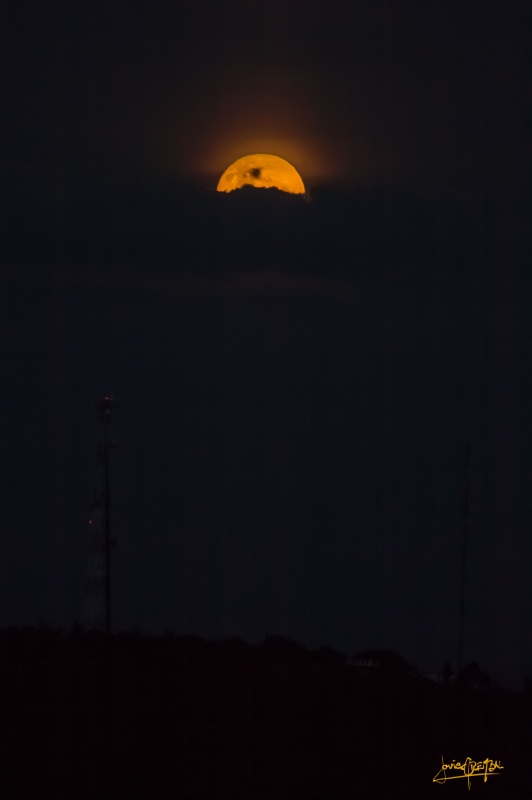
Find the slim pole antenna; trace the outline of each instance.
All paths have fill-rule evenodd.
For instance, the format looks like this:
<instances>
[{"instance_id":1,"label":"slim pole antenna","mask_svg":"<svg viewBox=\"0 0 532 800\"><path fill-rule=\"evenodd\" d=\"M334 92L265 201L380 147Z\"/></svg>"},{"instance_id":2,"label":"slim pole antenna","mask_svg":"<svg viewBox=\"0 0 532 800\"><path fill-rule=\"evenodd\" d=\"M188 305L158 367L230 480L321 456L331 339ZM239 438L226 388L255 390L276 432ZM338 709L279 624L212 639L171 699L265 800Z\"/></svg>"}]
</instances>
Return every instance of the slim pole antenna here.
<instances>
[{"instance_id":1,"label":"slim pole antenna","mask_svg":"<svg viewBox=\"0 0 532 800\"><path fill-rule=\"evenodd\" d=\"M467 444L465 452L464 475L462 513L462 548L461 571L460 609L459 624L458 651L458 673L460 673L463 667L463 653L465 621L466 570L467 554L467 547L469 515L469 472L470 450L469 444Z\"/></svg>"},{"instance_id":2,"label":"slim pole antenna","mask_svg":"<svg viewBox=\"0 0 532 800\"><path fill-rule=\"evenodd\" d=\"M109 395L105 395L98 404L101 429L97 454L99 463L97 483L93 493L91 509L87 579L85 602L84 622L86 627L100 629L110 636L111 630L111 545L116 544L111 535L110 504L110 451L114 445L110 438L109 427L114 406L114 401Z\"/></svg>"},{"instance_id":3,"label":"slim pole antenna","mask_svg":"<svg viewBox=\"0 0 532 800\"><path fill-rule=\"evenodd\" d=\"M105 396L100 403L100 413L104 428L103 460L104 468L104 531L105 553L105 629L108 636L111 632L111 548L110 525L110 503L109 480L109 449L110 445L108 428L113 404L112 398Z\"/></svg>"}]
</instances>

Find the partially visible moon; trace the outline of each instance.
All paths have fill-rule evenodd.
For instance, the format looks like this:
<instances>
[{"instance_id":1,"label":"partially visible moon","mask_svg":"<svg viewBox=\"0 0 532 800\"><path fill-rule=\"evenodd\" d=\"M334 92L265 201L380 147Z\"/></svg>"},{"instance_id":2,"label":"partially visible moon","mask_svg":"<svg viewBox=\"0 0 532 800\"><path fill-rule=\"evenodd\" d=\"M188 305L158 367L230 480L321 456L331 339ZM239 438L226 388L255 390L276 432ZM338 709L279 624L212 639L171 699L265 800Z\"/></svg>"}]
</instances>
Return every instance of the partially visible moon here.
<instances>
[{"instance_id":1,"label":"partially visible moon","mask_svg":"<svg viewBox=\"0 0 532 800\"><path fill-rule=\"evenodd\" d=\"M294 194L305 194L305 188L302 178L294 167L286 160L278 156L266 154L251 154L240 158L228 166L220 178L217 187L217 191L224 192L230 192L243 186L248 185L259 188L276 188L282 191Z\"/></svg>"}]
</instances>

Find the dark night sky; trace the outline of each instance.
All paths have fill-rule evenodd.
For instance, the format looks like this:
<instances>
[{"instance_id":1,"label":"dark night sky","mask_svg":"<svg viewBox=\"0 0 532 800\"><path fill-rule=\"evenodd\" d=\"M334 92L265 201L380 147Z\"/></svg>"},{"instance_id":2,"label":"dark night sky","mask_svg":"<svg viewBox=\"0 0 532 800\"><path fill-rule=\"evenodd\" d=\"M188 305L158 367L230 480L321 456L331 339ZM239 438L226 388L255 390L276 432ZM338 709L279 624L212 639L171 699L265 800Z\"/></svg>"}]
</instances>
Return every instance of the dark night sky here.
<instances>
[{"instance_id":1,"label":"dark night sky","mask_svg":"<svg viewBox=\"0 0 532 800\"><path fill-rule=\"evenodd\" d=\"M514 685L531 672L531 451L530 106L530 19L525 2L402 2L270 0L266 2L19 2L6 3L1 21L1 336L3 376L0 471L3 542L0 623L71 625L82 616L88 516L94 474L97 398L106 390L116 396L113 511L116 627L260 640L270 632L349 652L369 646L390 646L428 672L457 657L464 447L471 446L465 656ZM311 191L311 202L258 189L221 197L212 190L229 162L248 152L273 152L294 162Z\"/></svg>"}]
</instances>

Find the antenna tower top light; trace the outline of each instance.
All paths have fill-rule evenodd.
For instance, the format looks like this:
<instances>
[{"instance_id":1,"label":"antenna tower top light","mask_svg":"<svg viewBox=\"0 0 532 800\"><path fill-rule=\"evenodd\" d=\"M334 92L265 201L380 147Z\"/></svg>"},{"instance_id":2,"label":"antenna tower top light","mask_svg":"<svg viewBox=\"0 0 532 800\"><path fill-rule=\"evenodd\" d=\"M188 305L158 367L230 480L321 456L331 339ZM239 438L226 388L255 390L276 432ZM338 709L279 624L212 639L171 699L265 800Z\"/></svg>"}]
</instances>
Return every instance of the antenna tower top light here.
<instances>
[{"instance_id":1,"label":"antenna tower top light","mask_svg":"<svg viewBox=\"0 0 532 800\"><path fill-rule=\"evenodd\" d=\"M106 395L99 401L100 420L105 421L110 418L113 409L115 405L113 398L109 395Z\"/></svg>"}]
</instances>

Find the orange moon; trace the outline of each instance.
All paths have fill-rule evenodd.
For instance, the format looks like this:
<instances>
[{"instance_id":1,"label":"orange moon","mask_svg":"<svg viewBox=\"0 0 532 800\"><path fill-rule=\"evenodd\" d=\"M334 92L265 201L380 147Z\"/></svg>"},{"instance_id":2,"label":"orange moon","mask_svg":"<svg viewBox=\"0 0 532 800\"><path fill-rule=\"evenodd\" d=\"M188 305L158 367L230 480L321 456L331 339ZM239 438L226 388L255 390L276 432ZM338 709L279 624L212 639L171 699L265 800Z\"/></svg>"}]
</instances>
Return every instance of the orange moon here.
<instances>
[{"instance_id":1,"label":"orange moon","mask_svg":"<svg viewBox=\"0 0 532 800\"><path fill-rule=\"evenodd\" d=\"M294 167L286 160L274 155L264 154L254 154L241 157L231 164L222 174L217 185L217 192L230 192L243 186L248 185L258 188L276 188L282 191L294 194L305 194L305 188L302 178Z\"/></svg>"}]
</instances>

